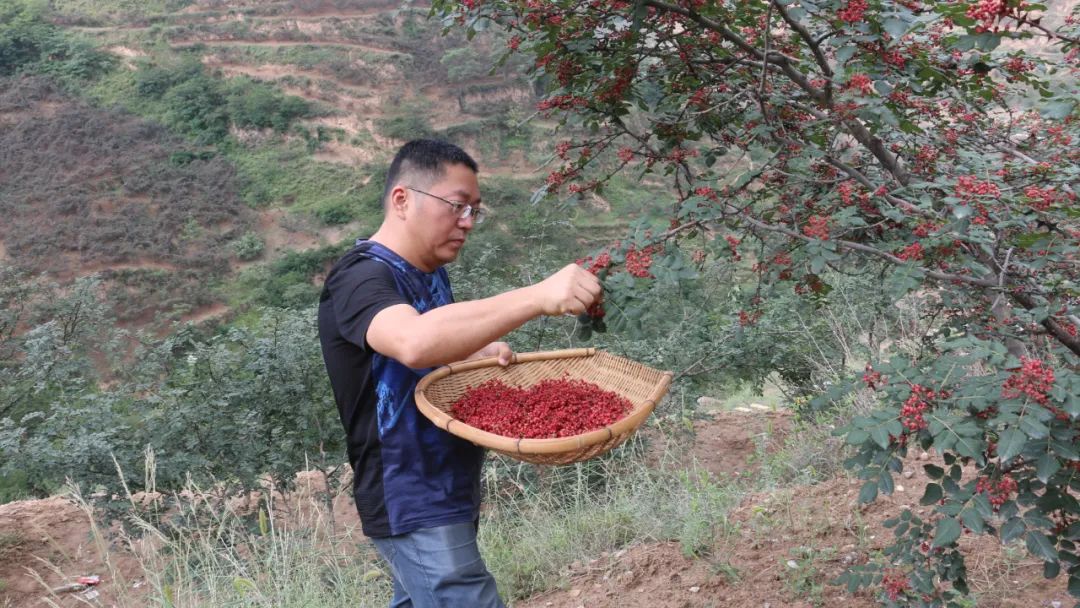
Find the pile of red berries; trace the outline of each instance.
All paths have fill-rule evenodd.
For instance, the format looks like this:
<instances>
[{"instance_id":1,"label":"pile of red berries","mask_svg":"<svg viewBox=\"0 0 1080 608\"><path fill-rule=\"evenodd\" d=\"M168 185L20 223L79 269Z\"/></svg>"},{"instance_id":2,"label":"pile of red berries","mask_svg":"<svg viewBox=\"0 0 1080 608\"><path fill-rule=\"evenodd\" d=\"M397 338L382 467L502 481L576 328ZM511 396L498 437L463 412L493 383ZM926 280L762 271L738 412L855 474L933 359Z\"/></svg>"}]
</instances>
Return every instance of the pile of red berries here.
<instances>
[{"instance_id":1,"label":"pile of red berries","mask_svg":"<svg viewBox=\"0 0 1080 608\"><path fill-rule=\"evenodd\" d=\"M452 416L469 425L499 435L518 438L553 438L566 437L602 428L615 422L629 414L633 406L627 399L586 381L566 379L551 379L542 381L528 388L511 387L496 379L488 381L470 389L451 407Z\"/></svg>"}]
</instances>

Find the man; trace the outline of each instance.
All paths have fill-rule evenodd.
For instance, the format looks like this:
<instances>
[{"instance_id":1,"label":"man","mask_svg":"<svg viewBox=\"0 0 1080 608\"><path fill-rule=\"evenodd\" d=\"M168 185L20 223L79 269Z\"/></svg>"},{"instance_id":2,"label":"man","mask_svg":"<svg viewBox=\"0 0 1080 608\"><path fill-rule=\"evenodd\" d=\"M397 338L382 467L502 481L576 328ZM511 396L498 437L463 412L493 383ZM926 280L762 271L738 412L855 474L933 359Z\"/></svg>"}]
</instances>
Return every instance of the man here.
<instances>
[{"instance_id":1,"label":"man","mask_svg":"<svg viewBox=\"0 0 1080 608\"><path fill-rule=\"evenodd\" d=\"M364 532L391 566L394 591L391 607L502 607L494 581L480 557L476 544L483 449L434 427L416 408L412 394L418 380L436 366L472 357L497 356L501 365L510 363L511 348L498 338L540 315L580 314L601 296L598 279L572 263L539 283L482 300L454 303L444 265L456 259L469 234L483 216L475 161L457 146L441 141L415 140L400 148L389 169L383 196L384 220L377 232L340 259L328 275L319 308L319 332L325 362L348 439L348 456L354 471L354 495Z\"/></svg>"}]
</instances>

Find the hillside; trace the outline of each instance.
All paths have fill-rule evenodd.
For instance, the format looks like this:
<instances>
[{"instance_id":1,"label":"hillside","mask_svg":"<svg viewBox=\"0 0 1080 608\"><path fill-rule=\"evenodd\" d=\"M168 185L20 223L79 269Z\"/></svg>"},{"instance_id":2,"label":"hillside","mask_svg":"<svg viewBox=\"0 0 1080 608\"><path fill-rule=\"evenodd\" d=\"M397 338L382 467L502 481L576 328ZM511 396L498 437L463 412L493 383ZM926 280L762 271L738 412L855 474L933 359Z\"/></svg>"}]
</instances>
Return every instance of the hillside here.
<instances>
[{"instance_id":1,"label":"hillside","mask_svg":"<svg viewBox=\"0 0 1080 608\"><path fill-rule=\"evenodd\" d=\"M524 124L533 106L533 89L513 62L489 75L500 42L490 37L467 47L462 36L442 36L423 10L379 1L258 3L179 2L144 5L56 2L45 16L62 37L105 53L113 65L75 95L43 80L17 76L0 99L0 128L5 160L0 179L5 214L13 218L0 229L2 257L29 274L45 273L61 283L99 272L119 320L135 327L168 327L171 322L219 317L231 308L312 301L313 285L300 300L298 280L312 281L348 242L377 225L378 182L393 151L407 138L441 136L462 144L482 163L490 200L526 198L539 182L533 176L543 162L532 148L535 135L551 128ZM285 252L321 251L286 279L272 266ZM230 281L260 284L268 273L282 285L239 290L223 288ZM502 222L494 229L506 233L514 228Z\"/></svg>"}]
</instances>

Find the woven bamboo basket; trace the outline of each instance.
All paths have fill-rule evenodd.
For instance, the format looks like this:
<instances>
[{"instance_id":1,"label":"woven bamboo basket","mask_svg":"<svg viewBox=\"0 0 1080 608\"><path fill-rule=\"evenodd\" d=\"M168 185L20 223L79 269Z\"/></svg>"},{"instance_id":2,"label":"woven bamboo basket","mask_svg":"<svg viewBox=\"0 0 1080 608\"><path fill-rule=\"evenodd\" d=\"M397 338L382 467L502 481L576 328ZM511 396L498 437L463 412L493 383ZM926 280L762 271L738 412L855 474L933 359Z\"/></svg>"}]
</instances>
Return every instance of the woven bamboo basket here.
<instances>
[{"instance_id":1,"label":"woven bamboo basket","mask_svg":"<svg viewBox=\"0 0 1080 608\"><path fill-rule=\"evenodd\" d=\"M555 351L515 354L507 367L500 366L495 357L451 364L436 369L420 380L415 391L415 401L420 411L436 425L450 433L486 448L523 461L539 464L562 465L591 459L612 449L630 437L649 415L669 388L673 375L594 348L584 348ZM467 390L491 379L498 379L511 386L527 387L546 379L560 378L588 381L628 399L634 405L629 415L606 427L583 434L553 439L530 439L501 436L478 429L454 418L450 412L451 407Z\"/></svg>"}]
</instances>

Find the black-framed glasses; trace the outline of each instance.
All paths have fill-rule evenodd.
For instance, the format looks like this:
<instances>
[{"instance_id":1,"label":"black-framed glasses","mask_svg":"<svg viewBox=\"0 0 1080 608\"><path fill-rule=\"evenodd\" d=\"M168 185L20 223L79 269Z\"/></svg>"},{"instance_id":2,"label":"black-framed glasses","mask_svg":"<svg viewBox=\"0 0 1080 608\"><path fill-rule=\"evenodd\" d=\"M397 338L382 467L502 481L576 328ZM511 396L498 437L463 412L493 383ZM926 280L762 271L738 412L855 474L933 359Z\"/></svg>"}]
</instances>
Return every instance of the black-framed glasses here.
<instances>
[{"instance_id":1,"label":"black-framed glasses","mask_svg":"<svg viewBox=\"0 0 1080 608\"><path fill-rule=\"evenodd\" d=\"M486 210L477 205L472 205L467 203L449 200L439 196L408 186L404 187L415 192L435 198L451 206L452 212L457 218L462 220L472 218L475 224L479 224L483 222L487 214Z\"/></svg>"}]
</instances>

